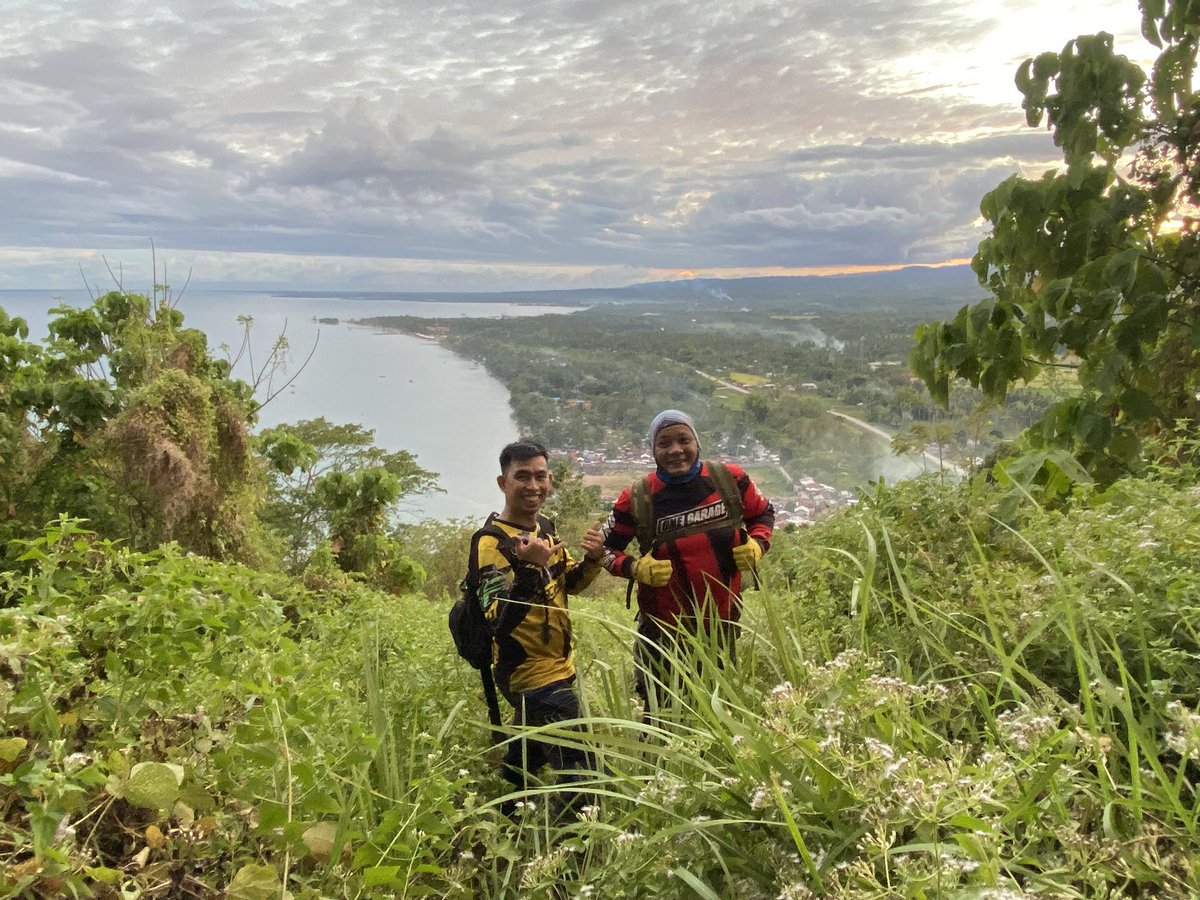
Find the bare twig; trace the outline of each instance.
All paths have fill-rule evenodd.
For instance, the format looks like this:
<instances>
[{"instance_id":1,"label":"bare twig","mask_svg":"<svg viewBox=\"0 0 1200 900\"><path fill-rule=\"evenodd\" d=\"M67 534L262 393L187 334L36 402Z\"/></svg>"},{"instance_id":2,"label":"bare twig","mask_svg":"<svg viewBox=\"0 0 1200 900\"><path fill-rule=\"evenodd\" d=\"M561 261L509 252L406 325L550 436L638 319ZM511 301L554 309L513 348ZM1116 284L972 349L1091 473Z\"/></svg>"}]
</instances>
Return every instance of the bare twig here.
<instances>
[{"instance_id":1,"label":"bare twig","mask_svg":"<svg viewBox=\"0 0 1200 900\"><path fill-rule=\"evenodd\" d=\"M235 357L230 358L230 366L231 370L236 367L247 350L249 346L250 338L250 331L252 320L248 317L244 317L243 326L243 335L241 344Z\"/></svg>"},{"instance_id":2,"label":"bare twig","mask_svg":"<svg viewBox=\"0 0 1200 900\"><path fill-rule=\"evenodd\" d=\"M122 273L120 277L113 270L106 256L102 256L102 259L110 275L117 287L119 292L123 294L125 293L123 285L123 269L119 263L118 270Z\"/></svg>"},{"instance_id":3,"label":"bare twig","mask_svg":"<svg viewBox=\"0 0 1200 900\"><path fill-rule=\"evenodd\" d=\"M320 330L318 331L312 347L308 355L292 377L287 380L277 391L268 394L267 398L260 405L260 409L265 406L294 382L304 370L315 354L319 341Z\"/></svg>"},{"instance_id":4,"label":"bare twig","mask_svg":"<svg viewBox=\"0 0 1200 900\"><path fill-rule=\"evenodd\" d=\"M253 359L253 349L252 344L249 339L250 329L252 321L246 325L246 351L251 374L255 381L255 387L257 387L257 381L258 377L256 374ZM286 319L284 325L284 332L286 332Z\"/></svg>"},{"instance_id":5,"label":"bare twig","mask_svg":"<svg viewBox=\"0 0 1200 900\"><path fill-rule=\"evenodd\" d=\"M85 288L89 292L89 297L93 303L96 299L96 295L92 291L92 289L88 282L81 263L79 263L79 269Z\"/></svg>"},{"instance_id":6,"label":"bare twig","mask_svg":"<svg viewBox=\"0 0 1200 900\"><path fill-rule=\"evenodd\" d=\"M178 305L187 289L193 274L193 271L190 267L184 284L170 305L170 308L175 309ZM164 273L164 281L165 279L165 271Z\"/></svg>"},{"instance_id":7,"label":"bare twig","mask_svg":"<svg viewBox=\"0 0 1200 900\"><path fill-rule=\"evenodd\" d=\"M254 387L256 391L265 377L267 384L267 392L270 396L275 373L285 364L280 355L289 347L286 337L286 333L289 320L285 319L283 327L280 333L276 338L267 360L255 377Z\"/></svg>"}]
</instances>

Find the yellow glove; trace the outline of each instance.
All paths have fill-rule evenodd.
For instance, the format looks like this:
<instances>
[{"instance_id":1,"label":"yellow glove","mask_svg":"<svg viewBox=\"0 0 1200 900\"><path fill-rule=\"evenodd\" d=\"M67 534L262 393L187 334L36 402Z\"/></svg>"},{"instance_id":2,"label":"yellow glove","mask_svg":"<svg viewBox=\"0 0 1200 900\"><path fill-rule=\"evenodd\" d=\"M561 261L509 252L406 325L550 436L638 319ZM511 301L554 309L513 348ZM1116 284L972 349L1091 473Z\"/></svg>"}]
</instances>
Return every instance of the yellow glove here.
<instances>
[{"instance_id":1,"label":"yellow glove","mask_svg":"<svg viewBox=\"0 0 1200 900\"><path fill-rule=\"evenodd\" d=\"M755 538L748 537L745 543L732 548L732 552L737 569L742 572L755 571L763 555L762 545Z\"/></svg>"},{"instance_id":2,"label":"yellow glove","mask_svg":"<svg viewBox=\"0 0 1200 900\"><path fill-rule=\"evenodd\" d=\"M661 587L666 585L670 579L673 568L671 560L667 559L657 559L648 555L639 558L635 561L632 572L633 577L638 583L652 587Z\"/></svg>"}]
</instances>

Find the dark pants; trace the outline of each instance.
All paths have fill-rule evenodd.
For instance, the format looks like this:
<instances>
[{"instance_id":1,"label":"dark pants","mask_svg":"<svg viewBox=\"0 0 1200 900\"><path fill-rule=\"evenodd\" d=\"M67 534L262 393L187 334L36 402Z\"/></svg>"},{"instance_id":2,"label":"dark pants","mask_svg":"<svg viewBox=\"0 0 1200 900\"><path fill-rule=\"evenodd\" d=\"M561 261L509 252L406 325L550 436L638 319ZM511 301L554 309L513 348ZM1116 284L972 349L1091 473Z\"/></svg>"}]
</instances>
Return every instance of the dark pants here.
<instances>
[{"instance_id":1,"label":"dark pants","mask_svg":"<svg viewBox=\"0 0 1200 900\"><path fill-rule=\"evenodd\" d=\"M643 704L643 723L650 723L654 718L652 711L670 706L671 693L680 690L672 666L689 655L692 636L696 634L700 623L696 618L682 618L675 627L665 627L657 620L639 612L637 634L634 645L635 689ZM726 656L730 663L736 663L736 639L739 627L736 622L724 620L706 623L705 633L698 640L715 637L718 667L723 667ZM697 659L695 666L698 673L701 665Z\"/></svg>"},{"instance_id":2,"label":"dark pants","mask_svg":"<svg viewBox=\"0 0 1200 900\"><path fill-rule=\"evenodd\" d=\"M593 768L590 754L578 747L568 747L530 737L521 736L508 745L502 767L503 775L518 788L528 787L529 776L535 776L544 765L550 764L552 768L567 773L561 777L564 782L575 781L584 777L582 773ZM518 694L504 694L514 708L514 726L519 729L523 726L540 726L580 717L579 699L574 689L573 678L556 682Z\"/></svg>"}]
</instances>

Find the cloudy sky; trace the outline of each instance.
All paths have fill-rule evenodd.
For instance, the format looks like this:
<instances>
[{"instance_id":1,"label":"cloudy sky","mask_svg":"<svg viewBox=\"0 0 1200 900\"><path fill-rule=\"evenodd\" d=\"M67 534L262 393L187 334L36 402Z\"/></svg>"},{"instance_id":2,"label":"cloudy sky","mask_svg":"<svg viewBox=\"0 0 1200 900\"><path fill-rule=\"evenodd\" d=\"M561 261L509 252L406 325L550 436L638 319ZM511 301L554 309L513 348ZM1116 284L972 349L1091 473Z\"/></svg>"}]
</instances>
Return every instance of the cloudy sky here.
<instances>
[{"instance_id":1,"label":"cloudy sky","mask_svg":"<svg viewBox=\"0 0 1200 900\"><path fill-rule=\"evenodd\" d=\"M693 272L712 275L938 262L969 257L979 238L978 198L1012 171L1038 172L1056 159L1047 134L1025 128L1012 73L1022 59L1099 29L1116 34L1118 49L1140 60L1151 50L1138 36L1137 0L554 0L476 0L434 5L392 0L238 2L234 0L0 0L0 288L80 288L80 267L94 284L106 280L102 257L148 271L152 239L173 283L191 268L194 284L417 290L496 290L617 285Z\"/></svg>"}]
</instances>

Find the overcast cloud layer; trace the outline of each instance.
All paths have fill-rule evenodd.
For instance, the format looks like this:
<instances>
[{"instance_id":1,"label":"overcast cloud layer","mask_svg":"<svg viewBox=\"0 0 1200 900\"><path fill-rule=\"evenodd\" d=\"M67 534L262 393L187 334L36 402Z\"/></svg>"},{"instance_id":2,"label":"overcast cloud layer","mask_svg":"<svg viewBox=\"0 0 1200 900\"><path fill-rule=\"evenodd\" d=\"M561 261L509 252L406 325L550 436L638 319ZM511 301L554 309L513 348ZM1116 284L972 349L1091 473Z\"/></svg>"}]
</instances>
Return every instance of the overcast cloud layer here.
<instances>
[{"instance_id":1,"label":"overcast cloud layer","mask_svg":"<svg viewBox=\"0 0 1200 900\"><path fill-rule=\"evenodd\" d=\"M1136 2L895 0L740 0L558 0L484 0L432 6L407 2L172 2L0 2L0 288L79 286L78 266L101 281L100 254L147 268L151 238L174 275L192 267L199 282L411 290L611 286L688 271L940 262L970 256L979 238L980 196L1013 171L1037 171L1057 159L1046 134L1025 128L1012 75L1019 61L1081 34L1108 29L1131 57L1145 56Z\"/></svg>"}]
</instances>

